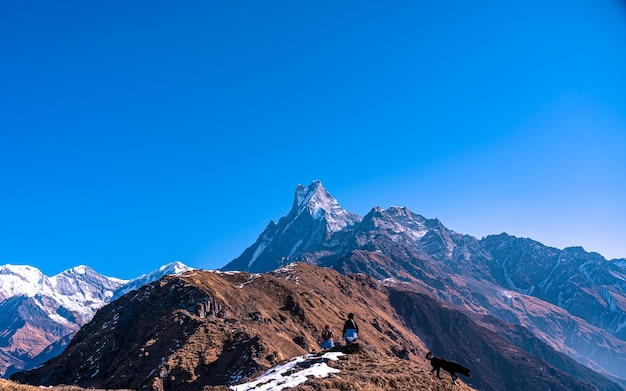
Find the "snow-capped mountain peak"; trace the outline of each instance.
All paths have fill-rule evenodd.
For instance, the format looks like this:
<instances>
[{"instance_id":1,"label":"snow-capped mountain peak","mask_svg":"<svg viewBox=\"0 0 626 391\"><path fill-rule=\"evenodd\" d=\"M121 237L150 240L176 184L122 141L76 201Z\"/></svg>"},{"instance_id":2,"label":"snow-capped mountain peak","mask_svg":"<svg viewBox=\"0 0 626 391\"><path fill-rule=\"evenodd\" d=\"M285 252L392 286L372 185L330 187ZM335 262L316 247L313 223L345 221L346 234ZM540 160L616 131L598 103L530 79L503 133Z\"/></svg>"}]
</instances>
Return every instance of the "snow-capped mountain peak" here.
<instances>
[{"instance_id":1,"label":"snow-capped mountain peak","mask_svg":"<svg viewBox=\"0 0 626 391\"><path fill-rule=\"evenodd\" d=\"M23 368L25 364L23 352L27 351L30 358L36 356L52 342L68 337L93 318L96 311L123 294L156 280L167 274L177 274L191 269L180 262L174 262L163 266L156 270L130 281L105 276L84 265L74 267L51 277L45 275L35 267L23 265L0 265L0 313L10 314L17 323L16 327L4 325L7 329L0 330L7 337L0 341L0 376L4 375L8 368L14 366L13 370ZM26 340L22 337L11 337L26 332L30 335Z\"/></svg>"},{"instance_id":2,"label":"snow-capped mountain peak","mask_svg":"<svg viewBox=\"0 0 626 391\"><path fill-rule=\"evenodd\" d=\"M329 247L337 246L345 238L345 234L362 221L361 217L342 208L334 197L322 186L321 182L316 180L307 186L297 185L291 210L287 215L280 218L277 224L271 222L259 236L254 244L246 249L243 254L226 265L222 270L238 270L261 271L271 270L298 259L303 253L317 252L321 254Z\"/></svg>"},{"instance_id":3,"label":"snow-capped mountain peak","mask_svg":"<svg viewBox=\"0 0 626 391\"><path fill-rule=\"evenodd\" d=\"M337 201L323 186L319 180L316 180L306 187L300 184L296 188L294 203L292 209L292 214L295 213L295 219L305 212L316 220L325 220L328 232L336 232L340 231L346 227L360 221L360 217L347 211L340 206Z\"/></svg>"},{"instance_id":4,"label":"snow-capped mountain peak","mask_svg":"<svg viewBox=\"0 0 626 391\"><path fill-rule=\"evenodd\" d=\"M118 298L131 291L139 289L142 286L157 280L166 275L176 275L192 269L179 261L176 261L162 266L158 269L126 282L124 286L118 289L113 296L113 300Z\"/></svg>"},{"instance_id":5,"label":"snow-capped mountain peak","mask_svg":"<svg viewBox=\"0 0 626 391\"><path fill-rule=\"evenodd\" d=\"M365 218L365 220L370 220L373 226L386 231L391 235L397 235L402 234L414 241L418 240L426 235L430 229L427 225L427 219L417 214L412 213L407 207L392 206L386 209L383 209L379 207L375 207Z\"/></svg>"},{"instance_id":6,"label":"snow-capped mountain peak","mask_svg":"<svg viewBox=\"0 0 626 391\"><path fill-rule=\"evenodd\" d=\"M322 185L320 181L316 180L306 187L301 184L297 184L295 199L295 207L299 209L299 210L307 206L309 202L315 195L320 189L325 190Z\"/></svg>"},{"instance_id":7,"label":"snow-capped mountain peak","mask_svg":"<svg viewBox=\"0 0 626 391\"><path fill-rule=\"evenodd\" d=\"M173 262L160 267L158 270L166 274L179 274L193 269L180 262L181 261L175 261Z\"/></svg>"},{"instance_id":8,"label":"snow-capped mountain peak","mask_svg":"<svg viewBox=\"0 0 626 391\"><path fill-rule=\"evenodd\" d=\"M7 265L0 266L0 300L6 298L18 295L24 295L30 297L34 296L42 290L43 286L47 281L47 277L38 269L34 267L23 265Z\"/></svg>"},{"instance_id":9,"label":"snow-capped mountain peak","mask_svg":"<svg viewBox=\"0 0 626 391\"><path fill-rule=\"evenodd\" d=\"M89 267L81 265L62 272L50 278L49 279L52 290L48 293L52 296L65 308L77 314L82 322L88 322L96 311L110 301L116 291L128 281L109 277L98 273Z\"/></svg>"}]
</instances>

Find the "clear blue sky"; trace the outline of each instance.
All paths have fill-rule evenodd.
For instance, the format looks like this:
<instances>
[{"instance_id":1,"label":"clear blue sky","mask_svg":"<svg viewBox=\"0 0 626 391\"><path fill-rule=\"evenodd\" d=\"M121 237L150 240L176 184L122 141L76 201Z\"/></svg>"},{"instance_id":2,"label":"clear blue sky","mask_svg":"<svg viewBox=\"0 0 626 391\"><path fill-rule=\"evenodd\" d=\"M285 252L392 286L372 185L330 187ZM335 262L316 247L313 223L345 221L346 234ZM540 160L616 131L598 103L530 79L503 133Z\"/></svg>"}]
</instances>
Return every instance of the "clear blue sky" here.
<instances>
[{"instance_id":1,"label":"clear blue sky","mask_svg":"<svg viewBox=\"0 0 626 391\"><path fill-rule=\"evenodd\" d=\"M130 279L174 260L209 269L221 267L251 245L268 222L288 213L297 184L319 179L347 210L363 215L375 206L403 205L428 218L438 217L450 229L478 237L505 232L559 248L577 245L611 258L626 257L626 3L608 0L443 2L299 1L46 1L25 1L3 1L0 8L0 264L30 264L50 275L83 263L107 275Z\"/></svg>"}]
</instances>

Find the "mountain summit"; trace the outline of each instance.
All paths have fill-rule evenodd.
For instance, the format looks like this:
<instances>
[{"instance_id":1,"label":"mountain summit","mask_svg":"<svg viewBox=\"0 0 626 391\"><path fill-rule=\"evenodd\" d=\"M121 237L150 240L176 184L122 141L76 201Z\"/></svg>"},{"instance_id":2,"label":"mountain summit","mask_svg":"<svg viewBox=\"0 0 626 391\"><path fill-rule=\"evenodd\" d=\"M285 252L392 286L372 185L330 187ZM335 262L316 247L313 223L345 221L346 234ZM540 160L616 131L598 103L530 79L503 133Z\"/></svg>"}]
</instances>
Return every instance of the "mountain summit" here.
<instances>
[{"instance_id":1,"label":"mountain summit","mask_svg":"<svg viewBox=\"0 0 626 391\"><path fill-rule=\"evenodd\" d=\"M298 185L296 189L294 202L291 211L288 216L295 220L304 213L314 219L322 221L326 226L327 233L338 232L360 221L360 217L341 208L336 200L323 186L320 181L314 181L308 186Z\"/></svg>"},{"instance_id":2,"label":"mountain summit","mask_svg":"<svg viewBox=\"0 0 626 391\"><path fill-rule=\"evenodd\" d=\"M329 254L334 253L345 241L350 235L345 235L363 218L340 207L337 201L323 186L320 181L313 181L309 186L298 185L296 189L293 204L290 212L276 223L271 221L252 246L248 247L240 256L225 266L222 270L244 270L254 272L264 272L275 269L305 255L310 258L322 258Z\"/></svg>"}]
</instances>

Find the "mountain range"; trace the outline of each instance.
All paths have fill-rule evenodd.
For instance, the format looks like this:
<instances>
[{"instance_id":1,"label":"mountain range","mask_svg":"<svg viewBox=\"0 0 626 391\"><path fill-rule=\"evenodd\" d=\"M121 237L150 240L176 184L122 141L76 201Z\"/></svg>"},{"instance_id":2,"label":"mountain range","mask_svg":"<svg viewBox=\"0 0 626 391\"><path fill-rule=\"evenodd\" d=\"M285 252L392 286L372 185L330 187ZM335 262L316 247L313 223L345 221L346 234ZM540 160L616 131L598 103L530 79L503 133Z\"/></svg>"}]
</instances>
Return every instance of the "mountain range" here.
<instances>
[{"instance_id":1,"label":"mountain range","mask_svg":"<svg viewBox=\"0 0 626 391\"><path fill-rule=\"evenodd\" d=\"M16 371L30 368L60 353L78 330L92 319L97 310L123 294L156 280L165 275L178 273L191 269L180 262L174 262L133 280L123 280L102 275L87 266L78 266L48 278L39 270L31 266L11 265L0 266L0 375L7 376Z\"/></svg>"},{"instance_id":2,"label":"mountain range","mask_svg":"<svg viewBox=\"0 0 626 391\"><path fill-rule=\"evenodd\" d=\"M283 361L309 352L315 347L321 324L355 310L366 315L362 323L368 337L362 339L374 361L409 360L427 373L423 357L426 350L469 364L475 374L467 383L480 390L574 389L618 390L626 386L626 259L609 260L578 247L555 249L528 238L518 238L504 233L479 239L447 229L439 219L428 219L402 207L374 208L363 217L343 209L318 180L306 186L298 185L290 212L276 222L271 221L251 246L217 272L193 271L159 279L165 272L131 282L109 279L106 284L121 285L107 289L103 281L95 282L94 307L102 308L95 316L76 313L59 299L53 299L46 319L77 320L71 335L82 327L60 355L31 371L13 374L12 378L33 384L78 384L85 387L163 389L166 380L180 389L221 389L255 377ZM45 325L51 335L60 335L59 322ZM0 306L16 297L37 298L29 294L0 299ZM418 380L401 371L411 387ZM36 298L27 309L42 309ZM363 389L391 389L366 384ZM357 375L353 382L367 382Z\"/></svg>"},{"instance_id":3,"label":"mountain range","mask_svg":"<svg viewBox=\"0 0 626 391\"><path fill-rule=\"evenodd\" d=\"M128 294L102 308L91 321L80 330L63 353L33 370L13 374L11 380L37 385L76 384L85 388L171 390L278 390L283 389L271 381L263 382L264 374L281 373L285 376L294 371L289 363L300 360L304 369L323 362L336 370L329 378L311 379L294 390L398 390L421 389L444 390L470 390L464 383L484 391L509 390L620 390L619 386L561 354L553 352L561 360L557 367L517 347L494 331L479 325L466 315L439 299L380 282L364 274L343 275L332 269L297 263L263 274L240 272L192 271L176 276L168 276ZM347 355L332 363L313 352L319 348L319 338L326 323L334 330L339 343L343 321L349 312L355 313L360 339L353 352L343 344L337 351ZM471 368L472 376L453 385L445 372L440 380L432 374L424 357L430 348Z\"/></svg>"},{"instance_id":4,"label":"mountain range","mask_svg":"<svg viewBox=\"0 0 626 391\"><path fill-rule=\"evenodd\" d=\"M362 217L343 209L318 180L307 186L298 185L290 212L276 223L271 221L255 242L238 257L226 265L222 270L243 270L253 272L265 272L295 261L332 268L344 274L365 273L379 280L389 279L410 285L414 289L459 306L472 313L492 316L508 323L521 326L556 350L612 378L626 380L626 259L607 260L597 253L590 253L577 246L561 250L545 246L531 239L515 237L504 233L479 239L449 230L437 219L428 219L403 207L375 208Z\"/></svg>"}]
</instances>

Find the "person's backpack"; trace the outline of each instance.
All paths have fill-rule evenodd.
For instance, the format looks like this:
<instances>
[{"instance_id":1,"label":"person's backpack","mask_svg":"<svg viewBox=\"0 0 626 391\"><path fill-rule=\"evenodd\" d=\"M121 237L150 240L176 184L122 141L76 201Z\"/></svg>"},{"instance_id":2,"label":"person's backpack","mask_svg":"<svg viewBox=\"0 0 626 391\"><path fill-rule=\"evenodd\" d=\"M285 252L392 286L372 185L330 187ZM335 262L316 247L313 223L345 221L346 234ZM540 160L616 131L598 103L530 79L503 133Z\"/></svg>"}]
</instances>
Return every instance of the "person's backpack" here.
<instances>
[{"instance_id":1,"label":"person's backpack","mask_svg":"<svg viewBox=\"0 0 626 391\"><path fill-rule=\"evenodd\" d=\"M322 337L324 340L328 340L332 338L332 332L328 329L324 329L322 333Z\"/></svg>"}]
</instances>

